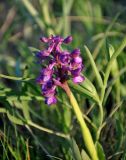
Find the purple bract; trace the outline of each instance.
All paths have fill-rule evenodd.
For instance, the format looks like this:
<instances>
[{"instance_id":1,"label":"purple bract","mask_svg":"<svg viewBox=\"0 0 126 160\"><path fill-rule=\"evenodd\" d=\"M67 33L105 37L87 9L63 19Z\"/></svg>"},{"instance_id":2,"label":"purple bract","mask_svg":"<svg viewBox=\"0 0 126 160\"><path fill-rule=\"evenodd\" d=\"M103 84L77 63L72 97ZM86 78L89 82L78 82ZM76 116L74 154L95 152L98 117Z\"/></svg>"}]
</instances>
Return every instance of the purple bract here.
<instances>
[{"instance_id":1,"label":"purple bract","mask_svg":"<svg viewBox=\"0 0 126 160\"><path fill-rule=\"evenodd\" d=\"M47 66L42 68L39 76L37 79L37 84L38 82L41 86L42 84L42 93L45 98L45 103L49 105L54 104L57 102L56 95L56 86L61 86L70 78L72 78L73 82L77 84L77 83L81 83L84 79L84 78L81 74L81 72L83 68L82 59L80 56L80 49L75 49L71 52L65 51L67 50L62 50L61 45L62 43L67 44L71 42L72 40L72 36L69 36L66 38L65 39L59 36L55 36L51 35L49 38L43 37L40 39L42 42L47 44L47 48L46 49L39 52L36 55L42 63L47 64L45 65Z\"/></svg>"}]
</instances>

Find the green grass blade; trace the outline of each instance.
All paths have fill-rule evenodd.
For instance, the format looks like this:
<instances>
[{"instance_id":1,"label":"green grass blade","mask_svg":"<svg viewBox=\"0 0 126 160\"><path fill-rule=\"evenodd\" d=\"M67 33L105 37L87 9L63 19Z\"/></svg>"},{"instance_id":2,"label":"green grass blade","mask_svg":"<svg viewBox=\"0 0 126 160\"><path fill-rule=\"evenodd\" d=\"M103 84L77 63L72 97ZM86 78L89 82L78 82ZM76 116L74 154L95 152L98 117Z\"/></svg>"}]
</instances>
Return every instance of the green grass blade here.
<instances>
[{"instance_id":1,"label":"green grass blade","mask_svg":"<svg viewBox=\"0 0 126 160\"><path fill-rule=\"evenodd\" d=\"M98 83L101 88L102 88L103 84L103 82L97 67L92 56L92 55L87 47L88 46L84 46L85 49L88 57L90 61L92 68L93 69Z\"/></svg>"},{"instance_id":2,"label":"green grass blade","mask_svg":"<svg viewBox=\"0 0 126 160\"><path fill-rule=\"evenodd\" d=\"M29 0L21 0L21 1L23 4L27 9L34 19L38 25L42 30L46 28L45 27L44 23L43 23L41 18L39 17L39 13L38 12L33 6Z\"/></svg>"},{"instance_id":3,"label":"green grass blade","mask_svg":"<svg viewBox=\"0 0 126 160\"><path fill-rule=\"evenodd\" d=\"M101 101L103 101L106 87L107 87L107 83L110 73L112 66L114 61L121 52L122 52L126 45L126 35L123 40L122 41L122 42L118 48L113 54L108 64L107 65L105 73L104 81L104 85L102 89L101 96Z\"/></svg>"}]
</instances>

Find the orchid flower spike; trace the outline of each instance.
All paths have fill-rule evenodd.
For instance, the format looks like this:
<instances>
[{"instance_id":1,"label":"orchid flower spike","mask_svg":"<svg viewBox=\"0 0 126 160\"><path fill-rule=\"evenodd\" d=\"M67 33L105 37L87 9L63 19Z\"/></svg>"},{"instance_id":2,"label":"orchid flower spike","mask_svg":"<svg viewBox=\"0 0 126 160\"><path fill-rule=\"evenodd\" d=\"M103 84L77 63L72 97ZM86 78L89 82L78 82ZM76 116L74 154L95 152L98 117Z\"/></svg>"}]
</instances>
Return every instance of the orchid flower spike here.
<instances>
[{"instance_id":1,"label":"orchid flower spike","mask_svg":"<svg viewBox=\"0 0 126 160\"><path fill-rule=\"evenodd\" d=\"M42 93L45 98L45 103L49 105L54 104L57 102L56 93L56 87L59 86L63 87L62 86L68 79L72 78L72 81L77 84L83 82L85 77L81 76L81 72L83 68L82 59L80 55L80 49L77 48L70 52L66 50L62 50L61 47L62 44L70 44L68 43L72 42L72 36L69 36L65 38L65 39L59 36L54 36L52 35L48 38L44 37L40 38L41 42L46 43L47 46L48 47L43 50L37 53L36 55L42 63L47 63L46 66L41 69L39 77L37 79L37 84L38 82L41 86Z\"/></svg>"}]
</instances>

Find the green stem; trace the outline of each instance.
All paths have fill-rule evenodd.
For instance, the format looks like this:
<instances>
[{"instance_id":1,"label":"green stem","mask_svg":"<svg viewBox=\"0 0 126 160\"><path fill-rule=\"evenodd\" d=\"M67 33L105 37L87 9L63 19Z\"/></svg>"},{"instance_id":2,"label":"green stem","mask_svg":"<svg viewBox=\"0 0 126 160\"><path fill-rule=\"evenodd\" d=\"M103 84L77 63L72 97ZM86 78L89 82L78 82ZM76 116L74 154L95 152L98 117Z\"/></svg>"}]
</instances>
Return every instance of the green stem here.
<instances>
[{"instance_id":1,"label":"green stem","mask_svg":"<svg viewBox=\"0 0 126 160\"><path fill-rule=\"evenodd\" d=\"M84 114L83 113L83 117L96 131L97 129L97 128L95 124Z\"/></svg>"},{"instance_id":2,"label":"green stem","mask_svg":"<svg viewBox=\"0 0 126 160\"><path fill-rule=\"evenodd\" d=\"M29 120L28 122L27 120L27 123L28 125L43 131L48 133L51 134L58 135L56 136L62 137L68 139L69 139L69 135L67 135L63 133L57 132L47 128L40 126Z\"/></svg>"},{"instance_id":3,"label":"green stem","mask_svg":"<svg viewBox=\"0 0 126 160\"><path fill-rule=\"evenodd\" d=\"M100 117L100 124L98 130L97 129L96 139L98 142L100 135L101 131L101 127L103 124L103 120L104 116L103 111L103 107L101 103L97 104L99 105Z\"/></svg>"},{"instance_id":4,"label":"green stem","mask_svg":"<svg viewBox=\"0 0 126 160\"><path fill-rule=\"evenodd\" d=\"M103 107L101 103L99 103L100 116L100 127L102 125L104 116L103 111Z\"/></svg>"},{"instance_id":5,"label":"green stem","mask_svg":"<svg viewBox=\"0 0 126 160\"><path fill-rule=\"evenodd\" d=\"M93 159L91 160L98 160L98 156L97 153L92 137L90 132L83 118L83 115L76 100L69 87L67 83L64 83L64 87L63 87L67 94L70 100L70 102L76 115L76 117L80 125L81 129L84 142L85 145L89 153L91 158Z\"/></svg>"}]
</instances>

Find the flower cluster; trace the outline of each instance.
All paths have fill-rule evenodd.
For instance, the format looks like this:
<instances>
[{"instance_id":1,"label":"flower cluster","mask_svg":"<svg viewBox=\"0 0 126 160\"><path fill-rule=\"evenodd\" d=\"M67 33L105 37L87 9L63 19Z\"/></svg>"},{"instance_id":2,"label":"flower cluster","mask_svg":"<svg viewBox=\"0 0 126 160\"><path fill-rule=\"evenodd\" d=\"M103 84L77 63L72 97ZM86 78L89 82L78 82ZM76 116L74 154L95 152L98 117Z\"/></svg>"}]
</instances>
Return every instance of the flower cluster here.
<instances>
[{"instance_id":1,"label":"flower cluster","mask_svg":"<svg viewBox=\"0 0 126 160\"><path fill-rule=\"evenodd\" d=\"M42 87L42 93L45 98L45 103L49 105L54 104L57 102L56 95L56 86L60 86L63 84L64 84L71 76L74 83L79 83L83 81L85 77L81 76L81 72L83 67L82 63L82 59L80 56L80 50L78 49L74 49L71 53L65 50L62 50L61 45L62 43L67 44L71 42L72 40L72 36L68 36L67 38L63 39L63 38L59 36L55 36L51 35L49 38L43 37L40 40L44 43L46 43L47 47L46 49L39 52L36 55L42 63L43 64L47 64L45 65L47 66L42 68L39 76L37 79L37 83L39 83Z\"/></svg>"}]
</instances>

